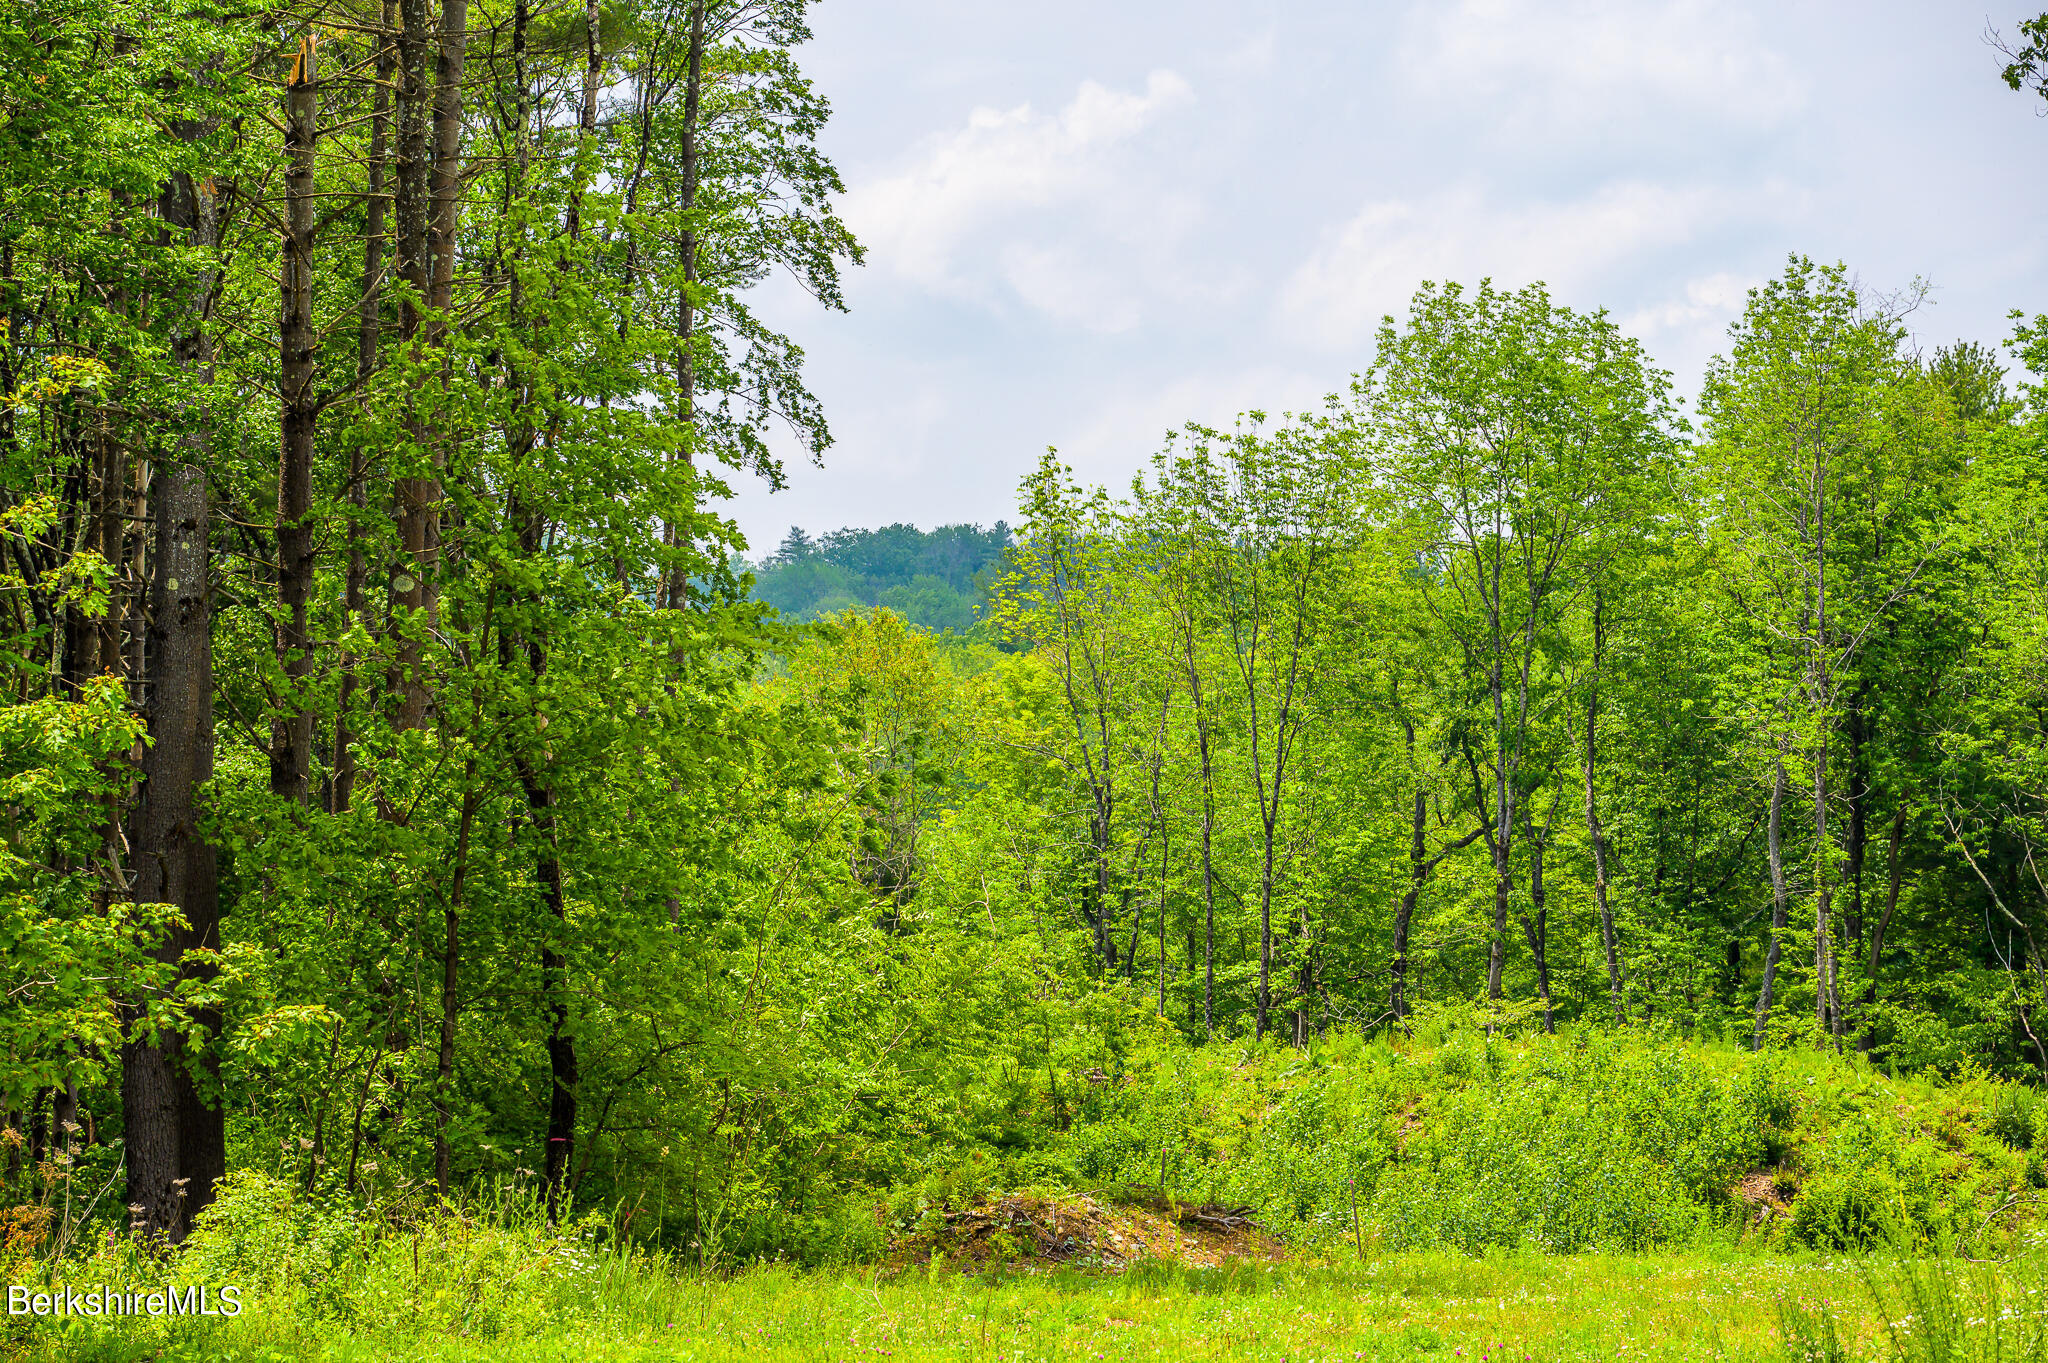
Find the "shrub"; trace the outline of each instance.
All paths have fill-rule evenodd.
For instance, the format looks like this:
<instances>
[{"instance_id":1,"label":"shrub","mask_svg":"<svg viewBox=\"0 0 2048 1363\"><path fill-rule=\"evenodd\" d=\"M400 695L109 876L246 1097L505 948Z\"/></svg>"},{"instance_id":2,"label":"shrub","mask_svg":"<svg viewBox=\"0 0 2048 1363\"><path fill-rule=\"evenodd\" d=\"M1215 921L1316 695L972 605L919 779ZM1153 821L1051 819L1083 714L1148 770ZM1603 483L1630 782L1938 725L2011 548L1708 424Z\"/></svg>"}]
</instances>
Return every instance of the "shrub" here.
<instances>
[{"instance_id":1,"label":"shrub","mask_svg":"<svg viewBox=\"0 0 2048 1363\"><path fill-rule=\"evenodd\" d=\"M1809 1180L1793 1203L1790 1233L1795 1242L1820 1250L1857 1251L1902 1241L1907 1229L1899 1208L1900 1194L1896 1180L1882 1166L1835 1169Z\"/></svg>"},{"instance_id":2,"label":"shrub","mask_svg":"<svg viewBox=\"0 0 2048 1363\"><path fill-rule=\"evenodd\" d=\"M2014 1149L2025 1150L2033 1147L2039 1099L2036 1092L2024 1085L2010 1083L1996 1085L1986 1106L1985 1127L1988 1132Z\"/></svg>"}]
</instances>

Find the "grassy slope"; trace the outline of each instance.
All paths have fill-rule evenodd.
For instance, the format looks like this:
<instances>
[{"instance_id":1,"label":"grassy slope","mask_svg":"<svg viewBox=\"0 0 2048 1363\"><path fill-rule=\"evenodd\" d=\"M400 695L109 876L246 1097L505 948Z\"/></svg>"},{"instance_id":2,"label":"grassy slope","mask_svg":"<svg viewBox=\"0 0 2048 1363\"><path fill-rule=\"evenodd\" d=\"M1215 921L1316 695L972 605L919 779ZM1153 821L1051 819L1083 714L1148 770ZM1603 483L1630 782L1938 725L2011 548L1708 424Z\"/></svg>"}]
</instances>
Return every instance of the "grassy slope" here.
<instances>
[{"instance_id":1,"label":"grassy slope","mask_svg":"<svg viewBox=\"0 0 2048 1363\"><path fill-rule=\"evenodd\" d=\"M1863 1059L1796 1050L1757 1056L1729 1045L1588 1035L1493 1040L1465 1032L1410 1044L1339 1038L1309 1051L1257 1054L1225 1046L1175 1055L1129 1082L1073 1140L1077 1168L1098 1183L1156 1183L1164 1152L1172 1192L1187 1198L1218 1197L1258 1207L1267 1225L1294 1243L1327 1250L1352 1241L1354 1191L1367 1245L1387 1252L1420 1249L1680 1250L1737 1245L1756 1251L1854 1249L1896 1243L1982 1254L2008 1252L2037 1220L2047 1179L2036 1138L2048 1117L2032 1091L1972 1075L1949 1081L1883 1072Z\"/></svg>"}]
</instances>

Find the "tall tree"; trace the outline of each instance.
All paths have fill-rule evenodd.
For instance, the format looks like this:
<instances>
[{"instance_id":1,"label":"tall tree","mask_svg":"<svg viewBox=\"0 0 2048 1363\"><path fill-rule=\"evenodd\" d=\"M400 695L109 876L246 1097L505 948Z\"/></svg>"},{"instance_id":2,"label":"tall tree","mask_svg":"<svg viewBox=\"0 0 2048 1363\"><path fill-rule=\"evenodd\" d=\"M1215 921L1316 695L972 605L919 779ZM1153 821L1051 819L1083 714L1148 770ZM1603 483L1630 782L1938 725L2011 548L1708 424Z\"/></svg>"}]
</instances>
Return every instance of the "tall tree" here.
<instances>
[{"instance_id":1,"label":"tall tree","mask_svg":"<svg viewBox=\"0 0 2048 1363\"><path fill-rule=\"evenodd\" d=\"M1653 475L1668 449L1669 382L1603 314L1583 317L1553 304L1540 285L1505 295L1484 282L1473 295L1454 285L1427 285L1415 296L1405 327L1384 325L1374 365L1355 388L1360 420L1385 457L1392 484L1421 539L1422 590L1427 607L1458 648L1477 703L1460 739L1495 872L1486 992L1501 999L1507 923L1515 899L1516 831L1540 767L1541 730L1557 680L1558 620L1586 594L1592 572L1608 552L1614 529L1636 513L1635 485Z\"/></svg>"}]
</instances>

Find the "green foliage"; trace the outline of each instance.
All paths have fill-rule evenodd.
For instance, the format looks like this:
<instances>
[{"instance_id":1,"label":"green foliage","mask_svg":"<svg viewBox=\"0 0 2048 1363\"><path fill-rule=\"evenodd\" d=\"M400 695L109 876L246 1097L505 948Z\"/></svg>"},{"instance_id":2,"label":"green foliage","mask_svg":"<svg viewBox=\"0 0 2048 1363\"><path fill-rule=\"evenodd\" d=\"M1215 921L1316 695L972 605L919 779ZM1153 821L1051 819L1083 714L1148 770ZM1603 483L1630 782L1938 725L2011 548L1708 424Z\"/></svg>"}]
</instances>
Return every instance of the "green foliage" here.
<instances>
[{"instance_id":1,"label":"green foliage","mask_svg":"<svg viewBox=\"0 0 2048 1363\"><path fill-rule=\"evenodd\" d=\"M75 702L45 696L30 704L0 707L0 924L0 1055L0 1106L10 1113L25 1110L34 1092L47 1085L89 1084L104 1074L106 1056L120 1045L122 1032L111 982L128 984L142 1004L146 1025L175 1025L197 1001L189 989L181 995L168 990L168 972L146 955L143 944L175 918L174 906L106 902L96 860L108 819L129 785L125 761L143 732L117 683L105 678L88 685Z\"/></svg>"},{"instance_id":2,"label":"green foliage","mask_svg":"<svg viewBox=\"0 0 2048 1363\"><path fill-rule=\"evenodd\" d=\"M2042 1104L2037 1090L2018 1084L2001 1084L1994 1088L1986 1110L1985 1125L1990 1133L2013 1148L2023 1150L2032 1148L2037 1140Z\"/></svg>"},{"instance_id":3,"label":"green foliage","mask_svg":"<svg viewBox=\"0 0 2048 1363\"><path fill-rule=\"evenodd\" d=\"M2048 1323L2038 1305L2048 1275L2037 1253L2007 1265L1973 1264L1947 1259L1866 1264L1862 1272L1890 1358L1898 1363L2035 1363L2048 1358Z\"/></svg>"},{"instance_id":4,"label":"green foliage","mask_svg":"<svg viewBox=\"0 0 2048 1363\"><path fill-rule=\"evenodd\" d=\"M1248 1203L1288 1239L1330 1250L1351 1240L1354 1194L1365 1233L1386 1250L1629 1252L1713 1242L1839 1250L1939 1245L1958 1232L1981 1231L2026 1188L2023 1162L1978 1147L1954 1114L1977 1090L1892 1086L1845 1061L1789 1067L1784 1056L1590 1034L1552 1039L1455 1030L1437 1046L1408 1048L1340 1036L1305 1053L1168 1054L1135 1073L1074 1130L1067 1147L1074 1174L1088 1183L1160 1185L1177 1198ZM1742 1200L1760 1177L1771 1197L1791 1203L1788 1216ZM1969 1151L1961 1167L1940 1142Z\"/></svg>"}]
</instances>

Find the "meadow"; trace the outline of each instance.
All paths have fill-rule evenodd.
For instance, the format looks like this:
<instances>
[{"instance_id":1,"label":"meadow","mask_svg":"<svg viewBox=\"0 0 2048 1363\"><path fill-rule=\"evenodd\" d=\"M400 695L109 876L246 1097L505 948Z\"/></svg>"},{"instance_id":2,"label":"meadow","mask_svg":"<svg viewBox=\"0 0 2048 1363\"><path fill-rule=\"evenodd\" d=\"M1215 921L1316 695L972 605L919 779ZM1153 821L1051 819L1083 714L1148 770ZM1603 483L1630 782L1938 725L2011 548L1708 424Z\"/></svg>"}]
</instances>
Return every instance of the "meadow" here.
<instances>
[{"instance_id":1,"label":"meadow","mask_svg":"<svg viewBox=\"0 0 2048 1363\"><path fill-rule=\"evenodd\" d=\"M10 1284L238 1284L245 1308L236 1318L6 1319L6 1357L27 1360L989 1359L1473 1360L1638 1359L2002 1361L2048 1357L2048 1327L2032 1305L2048 1278L2039 1225L2041 1109L2029 1089L1976 1074L1897 1076L1863 1059L1801 1050L1756 1055L1724 1043L1600 1035L1487 1036L1435 1019L1412 1041L1339 1036L1311 1048L1165 1049L1093 1096L1058 1145L1057 1175L1027 1189L942 1168L842 1206L836 1248L804 1263L747 1251L741 1230L712 1246L661 1239L631 1204L586 1208L551 1221L532 1175L436 1201L422 1188L368 1204L329 1188L309 1194L286 1165L238 1172L168 1261L114 1230L59 1249L16 1229L5 1264Z\"/></svg>"},{"instance_id":2,"label":"meadow","mask_svg":"<svg viewBox=\"0 0 2048 1363\"><path fill-rule=\"evenodd\" d=\"M1778 1306L1786 1298L1840 1313L1843 1334L1860 1348L1876 1341L1860 1263L1842 1259L1759 1260L1685 1256L1402 1255L1367 1263L1248 1264L1197 1270L1155 1262L1115 1275L1068 1267L1044 1273L807 1273L784 1266L761 1266L729 1276L696 1275L637 1255L540 1254L506 1275L489 1271L495 1252L455 1235L423 1250L421 1278L408 1280L402 1253L390 1279L365 1280L341 1319L321 1315L287 1294L260 1296L234 1321L45 1327L10 1334L12 1358L99 1363L134 1360L503 1360L898 1360L1206 1359L1341 1360L1786 1359Z\"/></svg>"}]
</instances>

